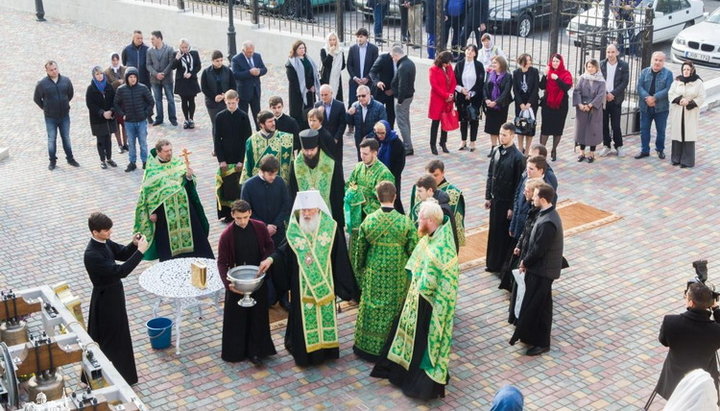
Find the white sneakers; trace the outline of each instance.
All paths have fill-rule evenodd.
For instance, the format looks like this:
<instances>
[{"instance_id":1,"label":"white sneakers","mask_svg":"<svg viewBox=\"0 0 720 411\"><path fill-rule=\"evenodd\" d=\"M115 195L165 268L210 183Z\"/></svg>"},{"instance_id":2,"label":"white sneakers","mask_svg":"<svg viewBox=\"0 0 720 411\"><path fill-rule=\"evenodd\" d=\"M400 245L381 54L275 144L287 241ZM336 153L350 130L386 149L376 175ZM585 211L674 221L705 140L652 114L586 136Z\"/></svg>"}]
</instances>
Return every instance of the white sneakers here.
<instances>
[{"instance_id":1,"label":"white sneakers","mask_svg":"<svg viewBox=\"0 0 720 411\"><path fill-rule=\"evenodd\" d=\"M624 147L617 147L616 150L611 149L610 147L604 146L602 150L600 151L599 156L602 157L606 157L614 153L616 153L618 157L622 158L626 156L624 149Z\"/></svg>"},{"instance_id":2,"label":"white sneakers","mask_svg":"<svg viewBox=\"0 0 720 411\"><path fill-rule=\"evenodd\" d=\"M600 150L599 156L602 157L606 157L611 154L612 150L612 149L606 146L605 145L601 151Z\"/></svg>"},{"instance_id":3,"label":"white sneakers","mask_svg":"<svg viewBox=\"0 0 720 411\"><path fill-rule=\"evenodd\" d=\"M624 147L622 146L616 148L617 152L617 156L623 158L621 157L625 157L626 153L625 155Z\"/></svg>"}]
</instances>

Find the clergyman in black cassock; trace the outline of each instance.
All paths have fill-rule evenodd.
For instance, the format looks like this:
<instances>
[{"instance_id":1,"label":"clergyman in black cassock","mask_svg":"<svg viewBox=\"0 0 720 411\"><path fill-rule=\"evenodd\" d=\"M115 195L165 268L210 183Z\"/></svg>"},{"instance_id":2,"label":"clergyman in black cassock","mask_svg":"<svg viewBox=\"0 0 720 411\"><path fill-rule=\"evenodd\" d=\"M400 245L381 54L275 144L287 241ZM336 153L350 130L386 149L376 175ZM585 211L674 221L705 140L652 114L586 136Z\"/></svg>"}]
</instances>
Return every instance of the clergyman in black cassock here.
<instances>
[{"instance_id":1,"label":"clergyman in black cassock","mask_svg":"<svg viewBox=\"0 0 720 411\"><path fill-rule=\"evenodd\" d=\"M491 154L492 158L489 165L487 178L485 200L485 207L490 209L486 262L486 272L500 273L507 257L507 253L511 240L509 229L511 219L508 211L512 212L514 196L518 185L525 169L525 161L524 157L514 144L514 125L507 123L500 130L500 145L494 148ZM512 130L505 128L512 126Z\"/></svg>"},{"instance_id":2,"label":"clergyman in black cassock","mask_svg":"<svg viewBox=\"0 0 720 411\"><path fill-rule=\"evenodd\" d=\"M269 323L267 277L263 282L262 286L250 295L257 302L254 307L240 307L238 303L242 295L232 291L226 273L233 267L243 265L257 265L272 253L274 248L265 223L250 218L251 213L249 203L239 199L233 206L232 215L235 221L227 227L220 236L217 261L219 273L226 289L226 294L224 308L221 358L225 361L237 362L249 359L257 365L261 358L276 354L276 350L271 338ZM244 203L244 207L238 208L238 203Z\"/></svg>"},{"instance_id":3,"label":"clergyman in black cassock","mask_svg":"<svg viewBox=\"0 0 720 411\"><path fill-rule=\"evenodd\" d=\"M124 289L122 279L128 276L140 262L147 247L147 242L144 237L135 239L125 247L109 239L112 222L108 217L100 213L94 213L90 219L91 231L93 235L86 248L84 255L84 264L93 285L88 318L88 333L98 344L102 352L112 363L129 385L135 384L138 380L126 308ZM121 265L116 264L116 260L125 262Z\"/></svg>"}]
</instances>

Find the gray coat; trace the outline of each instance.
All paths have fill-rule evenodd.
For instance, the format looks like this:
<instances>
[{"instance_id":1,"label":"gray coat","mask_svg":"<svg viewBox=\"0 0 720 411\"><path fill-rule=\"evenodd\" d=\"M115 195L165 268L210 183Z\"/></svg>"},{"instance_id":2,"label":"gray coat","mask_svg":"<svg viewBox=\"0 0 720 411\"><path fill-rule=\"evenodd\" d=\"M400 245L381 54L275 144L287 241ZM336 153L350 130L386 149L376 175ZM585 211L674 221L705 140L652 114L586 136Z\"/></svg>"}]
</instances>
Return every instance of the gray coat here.
<instances>
[{"instance_id":1,"label":"gray coat","mask_svg":"<svg viewBox=\"0 0 720 411\"><path fill-rule=\"evenodd\" d=\"M173 77L172 75L175 51L174 51L173 47L164 44L160 49L152 48L148 49L146 66L150 76L150 84L163 84L167 82L171 84L173 83ZM164 73L165 77L162 81L157 79L156 75L160 73Z\"/></svg>"},{"instance_id":2,"label":"gray coat","mask_svg":"<svg viewBox=\"0 0 720 411\"><path fill-rule=\"evenodd\" d=\"M573 91L573 104L576 108L576 126L575 124L576 136L575 141L577 144L589 146L596 146L603 143L603 113L606 93L605 82L601 75L596 76L594 80L589 80L586 75L582 75L579 80ZM589 112L581 111L578 106L581 104L591 104L592 108Z\"/></svg>"}]
</instances>

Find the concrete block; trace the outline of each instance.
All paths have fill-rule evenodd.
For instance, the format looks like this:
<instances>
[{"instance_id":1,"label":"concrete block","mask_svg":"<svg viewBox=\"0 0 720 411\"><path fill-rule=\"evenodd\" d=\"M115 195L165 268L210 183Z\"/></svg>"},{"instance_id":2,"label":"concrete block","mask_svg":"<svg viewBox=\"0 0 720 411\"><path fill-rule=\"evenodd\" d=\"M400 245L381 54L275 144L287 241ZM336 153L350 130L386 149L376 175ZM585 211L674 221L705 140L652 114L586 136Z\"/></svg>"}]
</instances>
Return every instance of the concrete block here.
<instances>
[{"instance_id":1,"label":"concrete block","mask_svg":"<svg viewBox=\"0 0 720 411\"><path fill-rule=\"evenodd\" d=\"M9 147L0 147L0 161L5 160L3 159L9 158Z\"/></svg>"}]
</instances>

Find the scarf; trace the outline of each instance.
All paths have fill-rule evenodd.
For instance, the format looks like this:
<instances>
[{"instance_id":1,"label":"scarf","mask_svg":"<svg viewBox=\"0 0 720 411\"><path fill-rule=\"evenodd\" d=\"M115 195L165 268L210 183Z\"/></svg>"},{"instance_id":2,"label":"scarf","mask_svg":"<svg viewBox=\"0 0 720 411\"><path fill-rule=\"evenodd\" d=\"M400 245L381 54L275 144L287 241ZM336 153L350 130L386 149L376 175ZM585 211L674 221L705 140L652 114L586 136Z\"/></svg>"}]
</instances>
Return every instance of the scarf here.
<instances>
[{"instance_id":1,"label":"scarf","mask_svg":"<svg viewBox=\"0 0 720 411\"><path fill-rule=\"evenodd\" d=\"M583 79L589 81L603 81L604 83L605 79L602 77L602 73L599 71L595 72L597 73L591 74L587 72L586 72L581 75L581 79Z\"/></svg>"},{"instance_id":2,"label":"scarf","mask_svg":"<svg viewBox=\"0 0 720 411\"><path fill-rule=\"evenodd\" d=\"M290 63L295 70L297 76L300 89L301 95L303 99L304 106L308 106L307 97L307 91L305 76L305 68L303 64L302 59L298 57L290 57L289 60ZM320 87L319 80L315 74L313 76L315 84L316 93L318 92ZM317 72L317 69L313 60L307 57L303 57L308 61L312 67L314 72Z\"/></svg>"},{"instance_id":3,"label":"scarf","mask_svg":"<svg viewBox=\"0 0 720 411\"><path fill-rule=\"evenodd\" d=\"M340 90L341 84L340 85L341 78L342 66L344 58L344 52L339 46L331 47L328 45L326 45L325 49L328 54L333 57L331 69L329 75L329 84L332 88L333 92L333 98L336 98L339 88Z\"/></svg>"},{"instance_id":4,"label":"scarf","mask_svg":"<svg viewBox=\"0 0 720 411\"><path fill-rule=\"evenodd\" d=\"M378 153L378 159L385 165L389 168L392 154L391 147L391 143L399 138L393 129L392 131L390 124L385 120L378 121L383 124L386 131L385 140L378 140L380 146Z\"/></svg>"},{"instance_id":5,"label":"scarf","mask_svg":"<svg viewBox=\"0 0 720 411\"><path fill-rule=\"evenodd\" d=\"M685 77L682 75L676 77L675 80L679 81L686 84L692 82L699 80L701 80L701 78L695 73L694 68L692 73L689 77Z\"/></svg>"},{"instance_id":6,"label":"scarf","mask_svg":"<svg viewBox=\"0 0 720 411\"><path fill-rule=\"evenodd\" d=\"M552 109L559 109L563 100L567 93L560 88L556 82L557 81L551 79L551 74L557 74L559 80L560 80L567 84L572 84L573 81L571 73L565 68L563 57L559 54L553 54L548 63L548 71L545 97L547 106ZM561 61L556 71L552 67L552 60L555 56Z\"/></svg>"},{"instance_id":7,"label":"scarf","mask_svg":"<svg viewBox=\"0 0 720 411\"><path fill-rule=\"evenodd\" d=\"M192 73L194 66L194 59L190 53L189 49L187 53L182 55L180 60L183 67L185 71L185 73Z\"/></svg>"},{"instance_id":8,"label":"scarf","mask_svg":"<svg viewBox=\"0 0 720 411\"><path fill-rule=\"evenodd\" d=\"M105 76L103 73L103 80L99 82L95 79L95 73L98 72L102 73L102 71L101 67L97 66L95 66L92 70L92 81L93 83L101 93L104 93L105 88L107 85L107 81Z\"/></svg>"},{"instance_id":9,"label":"scarf","mask_svg":"<svg viewBox=\"0 0 720 411\"><path fill-rule=\"evenodd\" d=\"M495 101L499 98L501 94L501 90L500 85L506 74L505 72L499 75L494 70L490 73L489 80L493 85L491 93L491 101ZM493 108L496 110L500 110L501 106L497 105Z\"/></svg>"}]
</instances>

